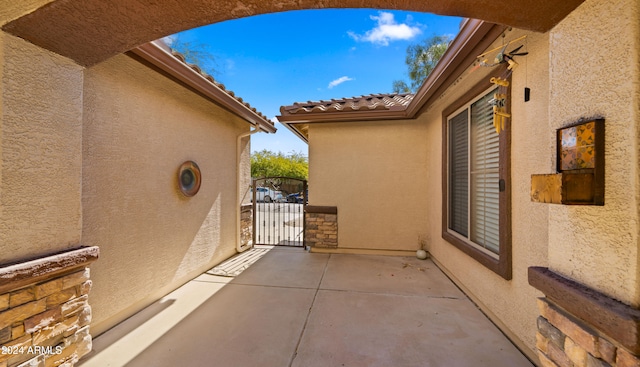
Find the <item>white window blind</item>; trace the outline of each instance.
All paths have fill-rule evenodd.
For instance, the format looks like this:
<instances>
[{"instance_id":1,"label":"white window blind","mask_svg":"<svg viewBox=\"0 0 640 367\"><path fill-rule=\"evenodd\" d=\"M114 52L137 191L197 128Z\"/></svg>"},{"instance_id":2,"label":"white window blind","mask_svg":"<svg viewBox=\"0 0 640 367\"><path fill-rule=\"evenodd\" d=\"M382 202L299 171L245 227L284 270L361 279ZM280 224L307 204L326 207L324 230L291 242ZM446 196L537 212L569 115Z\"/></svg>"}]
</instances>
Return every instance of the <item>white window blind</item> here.
<instances>
[{"instance_id":1,"label":"white window blind","mask_svg":"<svg viewBox=\"0 0 640 367\"><path fill-rule=\"evenodd\" d=\"M449 204L448 211L449 229L467 238L477 245L497 254L499 250L499 167L500 154L499 137L493 125L493 111L489 101L493 96L495 89L488 93L448 120L449 138Z\"/></svg>"},{"instance_id":2,"label":"white window blind","mask_svg":"<svg viewBox=\"0 0 640 367\"><path fill-rule=\"evenodd\" d=\"M473 242L497 254L499 249L499 137L493 125L493 108L488 102L494 96L492 92L471 105L471 142L470 193L471 199L470 203L471 217L470 229L471 233L470 238Z\"/></svg>"}]
</instances>

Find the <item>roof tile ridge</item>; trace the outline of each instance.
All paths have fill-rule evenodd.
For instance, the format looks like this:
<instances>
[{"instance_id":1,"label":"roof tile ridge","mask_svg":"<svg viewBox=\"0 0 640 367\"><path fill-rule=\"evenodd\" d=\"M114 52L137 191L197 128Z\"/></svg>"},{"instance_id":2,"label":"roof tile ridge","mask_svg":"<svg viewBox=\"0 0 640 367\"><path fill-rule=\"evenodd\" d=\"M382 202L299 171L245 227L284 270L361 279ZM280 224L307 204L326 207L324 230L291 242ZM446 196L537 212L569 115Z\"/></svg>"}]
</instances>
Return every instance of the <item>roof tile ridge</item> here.
<instances>
[{"instance_id":1,"label":"roof tile ridge","mask_svg":"<svg viewBox=\"0 0 640 367\"><path fill-rule=\"evenodd\" d=\"M317 105L309 109L304 109L305 111L310 113L317 112L323 112L327 111L327 108L325 106L321 105Z\"/></svg>"}]
</instances>

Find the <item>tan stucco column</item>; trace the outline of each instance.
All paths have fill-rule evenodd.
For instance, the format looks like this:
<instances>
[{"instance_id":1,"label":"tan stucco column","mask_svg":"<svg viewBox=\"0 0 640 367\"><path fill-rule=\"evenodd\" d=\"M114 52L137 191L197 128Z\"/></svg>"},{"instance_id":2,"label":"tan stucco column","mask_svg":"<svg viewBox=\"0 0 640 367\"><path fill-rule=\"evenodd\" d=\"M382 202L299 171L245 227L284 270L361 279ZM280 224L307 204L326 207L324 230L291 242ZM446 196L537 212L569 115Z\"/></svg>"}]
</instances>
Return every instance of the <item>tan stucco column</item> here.
<instances>
[{"instance_id":1,"label":"tan stucco column","mask_svg":"<svg viewBox=\"0 0 640 367\"><path fill-rule=\"evenodd\" d=\"M81 239L82 95L83 69L68 59L44 50L16 37L0 33L0 222L0 242L3 248L0 257L0 263L14 262L77 247Z\"/></svg>"},{"instance_id":2,"label":"tan stucco column","mask_svg":"<svg viewBox=\"0 0 640 367\"><path fill-rule=\"evenodd\" d=\"M605 191L604 206L549 205L549 268L529 268L529 283L545 295L538 302L540 313L537 324L536 347L543 366L571 365L635 366L640 364L640 341L637 321L640 317L639 246L640 234L638 204L640 189L638 149L640 118L640 66L638 59L640 32L640 4L635 0L587 0L550 32L550 63L549 138L554 139L553 133L557 129L582 120L601 118L605 120ZM551 153L550 163L555 161L555 153Z\"/></svg>"},{"instance_id":3,"label":"tan stucco column","mask_svg":"<svg viewBox=\"0 0 640 367\"><path fill-rule=\"evenodd\" d=\"M640 185L638 174L638 145L640 78L638 66L638 40L640 36L640 4L634 0L619 0L615 1L589 0L572 13L550 32L550 94L549 113L550 131L584 119L599 117L605 119L605 206L579 206L551 205L549 225L549 265L550 269L633 306L640 305L638 270L639 219L638 204ZM550 151L550 161L555 163L555 154Z\"/></svg>"}]
</instances>

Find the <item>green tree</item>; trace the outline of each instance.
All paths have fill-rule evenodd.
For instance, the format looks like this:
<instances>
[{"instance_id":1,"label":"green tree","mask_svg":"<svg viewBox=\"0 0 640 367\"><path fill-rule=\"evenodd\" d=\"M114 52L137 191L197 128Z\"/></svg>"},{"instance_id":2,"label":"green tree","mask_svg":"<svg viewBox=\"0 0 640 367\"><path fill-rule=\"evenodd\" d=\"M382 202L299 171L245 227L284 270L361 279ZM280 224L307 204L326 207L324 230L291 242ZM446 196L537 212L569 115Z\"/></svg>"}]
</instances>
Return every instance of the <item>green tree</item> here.
<instances>
[{"instance_id":1,"label":"green tree","mask_svg":"<svg viewBox=\"0 0 640 367\"><path fill-rule=\"evenodd\" d=\"M255 178L281 176L308 180L308 160L306 156L301 153L293 152L289 154L284 154L280 152L276 153L267 150L263 150L258 152L254 152L251 156L251 175Z\"/></svg>"},{"instance_id":2,"label":"green tree","mask_svg":"<svg viewBox=\"0 0 640 367\"><path fill-rule=\"evenodd\" d=\"M178 33L168 37L165 41L171 49L183 55L187 63L194 64L201 68L206 73L215 77L218 76L217 68L217 60L213 53L209 44L201 43L190 41L182 34Z\"/></svg>"},{"instance_id":3,"label":"green tree","mask_svg":"<svg viewBox=\"0 0 640 367\"><path fill-rule=\"evenodd\" d=\"M413 93L417 91L428 76L433 70L449 46L450 38L446 36L435 36L424 40L420 43L407 47L405 62L408 68L408 74L410 81L410 85L406 82L402 80L395 80L392 85L394 93Z\"/></svg>"}]
</instances>

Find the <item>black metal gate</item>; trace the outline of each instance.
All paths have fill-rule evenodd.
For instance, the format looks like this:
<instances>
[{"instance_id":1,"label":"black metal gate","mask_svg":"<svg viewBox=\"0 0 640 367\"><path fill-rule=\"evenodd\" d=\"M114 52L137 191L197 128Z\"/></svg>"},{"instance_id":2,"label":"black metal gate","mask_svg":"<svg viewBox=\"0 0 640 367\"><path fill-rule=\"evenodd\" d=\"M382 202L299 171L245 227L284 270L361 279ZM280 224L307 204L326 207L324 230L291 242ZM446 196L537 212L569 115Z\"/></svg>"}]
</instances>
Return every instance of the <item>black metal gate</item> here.
<instances>
[{"instance_id":1,"label":"black metal gate","mask_svg":"<svg viewBox=\"0 0 640 367\"><path fill-rule=\"evenodd\" d=\"M305 222L304 209L307 203L307 181L294 178L282 177L267 177L253 180L253 211L254 215L253 228L253 243L257 245L273 245L280 246L305 247L304 234Z\"/></svg>"}]
</instances>

